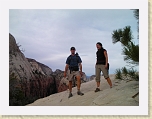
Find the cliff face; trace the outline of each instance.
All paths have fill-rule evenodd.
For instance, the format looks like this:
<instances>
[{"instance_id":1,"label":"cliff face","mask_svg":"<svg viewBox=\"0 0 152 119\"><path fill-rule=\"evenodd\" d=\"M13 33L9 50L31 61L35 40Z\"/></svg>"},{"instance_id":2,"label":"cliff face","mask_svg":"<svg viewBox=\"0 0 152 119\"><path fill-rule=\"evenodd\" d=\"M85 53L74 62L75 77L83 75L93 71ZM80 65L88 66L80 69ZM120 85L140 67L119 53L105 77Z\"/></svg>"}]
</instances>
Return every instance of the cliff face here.
<instances>
[{"instance_id":1,"label":"cliff face","mask_svg":"<svg viewBox=\"0 0 152 119\"><path fill-rule=\"evenodd\" d=\"M25 58L24 54L20 51L19 46L17 46L15 39L10 33L9 35L9 77L9 89L10 105L23 105L32 101L39 98L45 97L51 94L56 93L55 81L53 77L50 75L52 72L52 70L48 67L43 64L39 63L33 59Z\"/></svg>"},{"instance_id":2,"label":"cliff face","mask_svg":"<svg viewBox=\"0 0 152 119\"><path fill-rule=\"evenodd\" d=\"M44 75L48 75L49 76L53 73L52 69L45 65L41 63L36 61L35 59L27 58L25 58L29 61L27 62L30 62L32 70L34 71L38 70L37 71L42 73Z\"/></svg>"},{"instance_id":3,"label":"cliff face","mask_svg":"<svg viewBox=\"0 0 152 119\"><path fill-rule=\"evenodd\" d=\"M9 35L9 102L10 106L13 105L25 105L34 101L37 99L45 97L50 95L56 93L64 91L68 89L68 82L67 78L64 78L63 75L64 72L58 69L54 72L53 73L52 69L45 65L35 60L36 59L26 58L24 55L20 50L18 45L17 45L14 37L10 34ZM86 82L86 77L85 73L83 73L82 82ZM73 87L77 85L75 84L77 83L73 82Z\"/></svg>"}]
</instances>

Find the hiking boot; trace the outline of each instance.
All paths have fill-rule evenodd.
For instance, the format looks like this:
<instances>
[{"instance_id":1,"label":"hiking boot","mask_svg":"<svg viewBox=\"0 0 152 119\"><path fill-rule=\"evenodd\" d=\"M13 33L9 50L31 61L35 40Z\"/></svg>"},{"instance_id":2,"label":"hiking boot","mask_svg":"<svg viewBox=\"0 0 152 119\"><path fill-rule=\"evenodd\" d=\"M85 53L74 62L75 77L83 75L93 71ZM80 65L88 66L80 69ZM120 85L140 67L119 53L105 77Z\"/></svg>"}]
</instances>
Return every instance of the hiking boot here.
<instances>
[{"instance_id":1,"label":"hiking boot","mask_svg":"<svg viewBox=\"0 0 152 119\"><path fill-rule=\"evenodd\" d=\"M99 87L98 89L97 87L95 91L96 92L100 91Z\"/></svg>"},{"instance_id":2,"label":"hiking boot","mask_svg":"<svg viewBox=\"0 0 152 119\"><path fill-rule=\"evenodd\" d=\"M68 99L69 98L73 96L72 93L69 93Z\"/></svg>"},{"instance_id":3,"label":"hiking boot","mask_svg":"<svg viewBox=\"0 0 152 119\"><path fill-rule=\"evenodd\" d=\"M78 91L77 94L82 96L83 95L85 94L80 91Z\"/></svg>"}]
</instances>

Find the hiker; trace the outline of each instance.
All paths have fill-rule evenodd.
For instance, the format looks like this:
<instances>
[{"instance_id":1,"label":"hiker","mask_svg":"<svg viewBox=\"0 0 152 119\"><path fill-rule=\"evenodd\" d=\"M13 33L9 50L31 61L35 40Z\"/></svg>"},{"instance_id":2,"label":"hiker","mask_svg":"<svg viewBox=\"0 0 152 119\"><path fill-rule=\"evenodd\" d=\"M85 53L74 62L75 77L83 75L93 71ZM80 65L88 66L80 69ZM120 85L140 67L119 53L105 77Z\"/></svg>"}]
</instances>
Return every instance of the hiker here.
<instances>
[{"instance_id":1,"label":"hiker","mask_svg":"<svg viewBox=\"0 0 152 119\"><path fill-rule=\"evenodd\" d=\"M109 79L108 67L109 69L108 62L108 56L107 51L103 48L101 43L99 41L96 45L98 51L96 53L97 59L95 68L96 70L96 76L95 80L96 78L97 87L95 91L96 92L100 91L100 74L102 70L102 72L104 77L107 81L110 86L111 89L112 87L112 83L110 77Z\"/></svg>"},{"instance_id":2,"label":"hiker","mask_svg":"<svg viewBox=\"0 0 152 119\"><path fill-rule=\"evenodd\" d=\"M82 61L81 58L77 55L79 54L75 54L76 49L74 48L76 47L71 47L70 52L71 50L71 55L67 58L66 63L64 74L64 77L66 77L66 73L68 74L69 86L69 92L70 90L69 95L68 99L69 98L73 96L72 93L72 81L74 77L75 76L77 80L77 94L82 96L83 95L85 94L81 92L80 89L81 84L82 68L82 63L81 65ZM79 70L80 68L80 72Z\"/></svg>"}]
</instances>

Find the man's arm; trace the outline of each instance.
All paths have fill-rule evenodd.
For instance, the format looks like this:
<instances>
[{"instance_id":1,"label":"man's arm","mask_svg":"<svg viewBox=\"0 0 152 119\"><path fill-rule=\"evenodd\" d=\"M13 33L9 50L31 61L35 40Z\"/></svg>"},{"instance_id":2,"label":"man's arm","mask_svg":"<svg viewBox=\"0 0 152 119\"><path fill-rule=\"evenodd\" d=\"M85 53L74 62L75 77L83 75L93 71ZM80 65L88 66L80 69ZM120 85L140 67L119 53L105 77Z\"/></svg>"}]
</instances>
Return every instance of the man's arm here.
<instances>
[{"instance_id":1,"label":"man's arm","mask_svg":"<svg viewBox=\"0 0 152 119\"><path fill-rule=\"evenodd\" d=\"M107 69L108 65L108 56L107 51L104 51L105 59L106 57L106 62L105 66Z\"/></svg>"},{"instance_id":2,"label":"man's arm","mask_svg":"<svg viewBox=\"0 0 152 119\"><path fill-rule=\"evenodd\" d=\"M82 63L79 63L80 71L81 77L82 75Z\"/></svg>"},{"instance_id":3,"label":"man's arm","mask_svg":"<svg viewBox=\"0 0 152 119\"><path fill-rule=\"evenodd\" d=\"M64 73L64 77L66 77L66 74L69 66L70 65L66 64Z\"/></svg>"},{"instance_id":4,"label":"man's arm","mask_svg":"<svg viewBox=\"0 0 152 119\"><path fill-rule=\"evenodd\" d=\"M80 69L80 73L82 77L82 61L80 57L79 58L78 63Z\"/></svg>"},{"instance_id":5,"label":"man's arm","mask_svg":"<svg viewBox=\"0 0 152 119\"><path fill-rule=\"evenodd\" d=\"M82 73L82 64L81 63L79 64L80 70Z\"/></svg>"}]
</instances>

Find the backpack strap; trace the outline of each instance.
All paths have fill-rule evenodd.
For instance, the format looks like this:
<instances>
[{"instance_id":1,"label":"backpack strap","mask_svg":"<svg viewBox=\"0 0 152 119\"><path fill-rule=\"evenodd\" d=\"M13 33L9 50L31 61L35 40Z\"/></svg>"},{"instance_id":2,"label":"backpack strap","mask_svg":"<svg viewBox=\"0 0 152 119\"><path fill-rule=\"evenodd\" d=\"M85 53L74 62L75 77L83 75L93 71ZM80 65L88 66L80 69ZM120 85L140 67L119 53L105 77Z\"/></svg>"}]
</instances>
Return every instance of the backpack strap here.
<instances>
[{"instance_id":1,"label":"backpack strap","mask_svg":"<svg viewBox=\"0 0 152 119\"><path fill-rule=\"evenodd\" d=\"M79 57L77 52L76 54L75 54L77 59L77 63L79 63ZM69 64L70 64L72 57L72 55L69 56L70 60L69 58Z\"/></svg>"}]
</instances>

